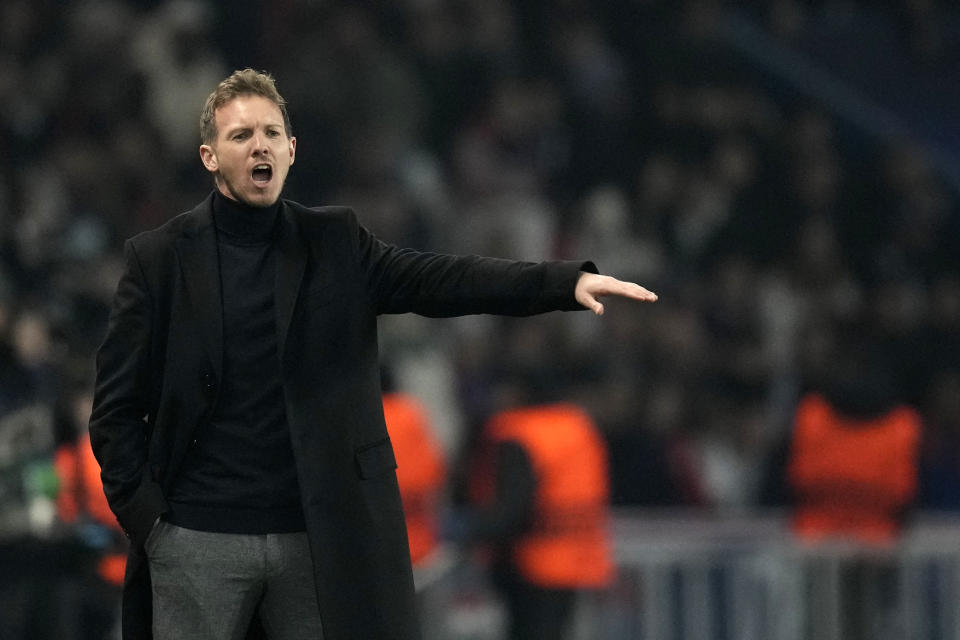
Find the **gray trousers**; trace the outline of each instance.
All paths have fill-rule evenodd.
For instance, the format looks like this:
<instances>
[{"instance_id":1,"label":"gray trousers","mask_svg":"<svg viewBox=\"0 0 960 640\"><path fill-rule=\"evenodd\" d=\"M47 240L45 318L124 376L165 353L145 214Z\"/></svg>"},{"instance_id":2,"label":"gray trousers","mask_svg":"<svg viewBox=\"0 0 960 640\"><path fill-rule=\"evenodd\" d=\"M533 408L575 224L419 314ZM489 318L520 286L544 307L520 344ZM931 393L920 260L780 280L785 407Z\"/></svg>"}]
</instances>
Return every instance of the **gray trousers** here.
<instances>
[{"instance_id":1,"label":"gray trousers","mask_svg":"<svg viewBox=\"0 0 960 640\"><path fill-rule=\"evenodd\" d=\"M269 640L323 640L322 627L316 599L315 583L306 533L254 535L216 533L191 530L160 521L151 532L145 545L153 588L153 631L155 640L243 640L254 614L258 613Z\"/></svg>"}]
</instances>

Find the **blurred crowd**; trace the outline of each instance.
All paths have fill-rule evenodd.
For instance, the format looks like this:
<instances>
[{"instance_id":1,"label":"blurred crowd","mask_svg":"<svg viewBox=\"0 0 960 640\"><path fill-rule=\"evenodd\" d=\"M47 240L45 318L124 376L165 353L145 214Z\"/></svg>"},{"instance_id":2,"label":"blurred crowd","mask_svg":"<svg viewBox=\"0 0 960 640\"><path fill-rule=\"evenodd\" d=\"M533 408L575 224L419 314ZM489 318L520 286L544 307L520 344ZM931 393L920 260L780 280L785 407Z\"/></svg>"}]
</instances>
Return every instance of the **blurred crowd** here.
<instances>
[{"instance_id":1,"label":"blurred crowd","mask_svg":"<svg viewBox=\"0 0 960 640\"><path fill-rule=\"evenodd\" d=\"M19 534L53 518L17 491L54 492L38 464L85 429L94 359L119 271L121 240L189 208L213 188L197 156L199 110L207 94L231 70L247 66L271 71L289 104L298 152L285 195L306 204L349 204L381 239L419 249L525 259L592 258L603 272L639 282L661 295L655 306L611 302L606 315L556 314L525 320L480 317L441 321L402 317L383 319L382 353L396 368L399 386L418 393L431 408L448 454L461 455L480 425L510 397L507 380L522 379L563 391L595 417L610 447L614 503L736 510L785 502L783 448L799 398L833 382L837 351L852 334L886 361L894 375L885 400L914 406L923 419L919 506L960 508L960 198L930 154L916 139L880 139L837 117L815 97L778 84L730 48L723 31L732 5L788 46L812 16L853 15L867 5L902 32L899 54L928 70L959 60L943 30L955 16L936 0L875 3L785 0L745 3L711 1L459 0L285 0L269 3L217 3L198 0L6 0L0 9L0 313L0 533Z\"/></svg>"}]
</instances>

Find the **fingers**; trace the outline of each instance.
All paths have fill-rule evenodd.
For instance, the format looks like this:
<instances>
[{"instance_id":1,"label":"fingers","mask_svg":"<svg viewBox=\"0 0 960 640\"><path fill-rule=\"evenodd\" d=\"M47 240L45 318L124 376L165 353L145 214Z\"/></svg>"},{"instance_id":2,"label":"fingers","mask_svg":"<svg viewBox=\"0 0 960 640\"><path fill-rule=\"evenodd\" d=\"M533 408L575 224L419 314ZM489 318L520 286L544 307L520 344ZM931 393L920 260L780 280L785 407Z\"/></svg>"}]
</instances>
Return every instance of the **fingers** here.
<instances>
[{"instance_id":1,"label":"fingers","mask_svg":"<svg viewBox=\"0 0 960 640\"><path fill-rule=\"evenodd\" d=\"M611 277L603 282L607 287L602 287L598 290L594 291L594 295L616 295L640 301L649 302L655 302L659 297L654 293L636 283L621 281Z\"/></svg>"},{"instance_id":2,"label":"fingers","mask_svg":"<svg viewBox=\"0 0 960 640\"><path fill-rule=\"evenodd\" d=\"M582 274L575 291L575 297L583 306L591 310L598 316L604 314L604 305L598 301L599 297L612 295L644 302L654 302L659 298L656 294L635 283L622 281L612 277L596 274Z\"/></svg>"},{"instance_id":3,"label":"fingers","mask_svg":"<svg viewBox=\"0 0 960 640\"><path fill-rule=\"evenodd\" d=\"M657 294L639 285L634 285L635 290L635 294L633 297L638 300L650 302L654 302L658 300Z\"/></svg>"}]
</instances>

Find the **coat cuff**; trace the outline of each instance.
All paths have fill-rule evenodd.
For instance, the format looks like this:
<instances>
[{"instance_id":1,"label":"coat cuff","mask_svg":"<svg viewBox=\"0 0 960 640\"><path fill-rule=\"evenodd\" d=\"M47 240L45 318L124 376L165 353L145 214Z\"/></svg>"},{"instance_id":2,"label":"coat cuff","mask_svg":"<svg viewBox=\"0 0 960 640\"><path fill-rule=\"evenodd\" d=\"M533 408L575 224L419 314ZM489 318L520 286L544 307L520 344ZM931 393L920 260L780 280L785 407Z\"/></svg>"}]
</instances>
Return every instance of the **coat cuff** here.
<instances>
[{"instance_id":1,"label":"coat cuff","mask_svg":"<svg viewBox=\"0 0 960 640\"><path fill-rule=\"evenodd\" d=\"M583 310L587 309L575 300L575 288L582 272L599 273L595 264L591 261L558 261L552 263L550 268L545 273L540 301L543 307L566 311Z\"/></svg>"}]
</instances>

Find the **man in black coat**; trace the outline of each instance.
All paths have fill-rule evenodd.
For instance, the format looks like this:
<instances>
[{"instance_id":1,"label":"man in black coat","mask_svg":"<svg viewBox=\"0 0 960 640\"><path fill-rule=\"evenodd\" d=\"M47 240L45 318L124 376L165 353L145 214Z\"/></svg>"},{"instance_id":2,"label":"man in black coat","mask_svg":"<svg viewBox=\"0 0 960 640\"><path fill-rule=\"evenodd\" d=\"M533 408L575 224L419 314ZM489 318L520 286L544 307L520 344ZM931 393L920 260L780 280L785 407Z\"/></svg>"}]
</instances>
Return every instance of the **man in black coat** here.
<instances>
[{"instance_id":1,"label":"man in black coat","mask_svg":"<svg viewBox=\"0 0 960 640\"><path fill-rule=\"evenodd\" d=\"M122 609L124 638L242 638L264 633L271 638L419 638L410 560L391 444L383 422L375 321L379 314L411 312L433 317L488 313L522 316L550 311L588 308L603 313L598 297L612 294L650 302L657 297L640 286L597 274L591 262L530 263L421 253L384 244L362 227L351 210L340 207L308 208L279 197L296 148L285 106L270 76L248 69L231 74L209 97L201 116L201 160L215 178L216 190L196 208L125 242L126 267L117 288L106 337L97 356L97 377L90 431L108 501L131 541Z\"/></svg>"}]
</instances>

